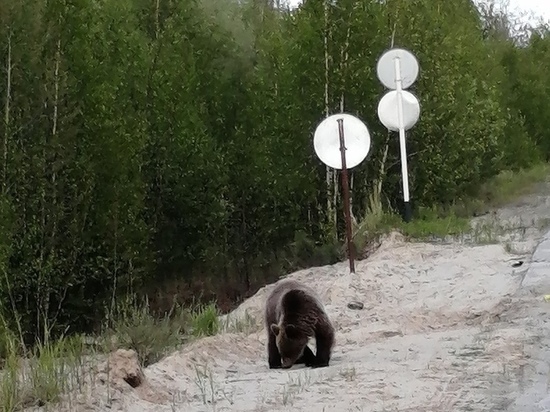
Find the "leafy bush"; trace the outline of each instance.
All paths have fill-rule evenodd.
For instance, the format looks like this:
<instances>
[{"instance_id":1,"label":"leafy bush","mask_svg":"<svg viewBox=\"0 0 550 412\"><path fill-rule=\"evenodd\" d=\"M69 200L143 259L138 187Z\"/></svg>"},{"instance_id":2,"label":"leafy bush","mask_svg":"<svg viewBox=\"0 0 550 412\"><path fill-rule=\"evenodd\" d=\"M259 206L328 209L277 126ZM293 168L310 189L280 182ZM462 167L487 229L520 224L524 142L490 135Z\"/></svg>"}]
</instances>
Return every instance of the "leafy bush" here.
<instances>
[{"instance_id":1,"label":"leafy bush","mask_svg":"<svg viewBox=\"0 0 550 412\"><path fill-rule=\"evenodd\" d=\"M181 344L186 325L189 321L189 312L174 304L172 312L159 317L152 314L147 301L140 304L126 304L119 307L111 322L110 335L116 339L115 345L135 350L142 365L147 366L160 360L168 351L173 350Z\"/></svg>"}]
</instances>

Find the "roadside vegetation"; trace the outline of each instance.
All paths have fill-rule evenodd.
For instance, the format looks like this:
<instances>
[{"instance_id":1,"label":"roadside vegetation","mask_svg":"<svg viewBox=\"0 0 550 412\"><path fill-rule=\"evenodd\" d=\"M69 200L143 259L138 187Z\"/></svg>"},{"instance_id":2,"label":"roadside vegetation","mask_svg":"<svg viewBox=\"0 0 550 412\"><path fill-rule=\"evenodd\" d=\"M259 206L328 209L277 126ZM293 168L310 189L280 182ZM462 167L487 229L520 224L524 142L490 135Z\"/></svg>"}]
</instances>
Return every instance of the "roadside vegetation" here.
<instances>
[{"instance_id":1,"label":"roadside vegetation","mask_svg":"<svg viewBox=\"0 0 550 412\"><path fill-rule=\"evenodd\" d=\"M518 19L494 2L423 0L368 2L357 0L306 0L294 11L266 0L224 1L105 0L88 2L26 0L6 3L0 13L0 111L0 409L14 411L30 405L52 405L64 393L81 390L95 360L119 348L134 349L142 366L150 365L189 341L229 330L218 318L265 284L299 268L335 263L344 257L345 235L338 173L326 169L312 151L313 129L328 114L344 111L357 115L367 124L373 140L369 158L351 172L355 246L362 255L378 237L395 229L412 239L444 238L472 233L471 219L528 193L549 176L550 131L550 26L543 22L534 27L516 25ZM417 56L422 71L413 89L422 105L421 118L407 136L413 222L403 223L399 210L402 202L398 139L381 125L374 110L384 91L375 74L376 59L392 45L407 48ZM255 321L244 318L230 327L238 331L250 331Z\"/></svg>"}]
</instances>

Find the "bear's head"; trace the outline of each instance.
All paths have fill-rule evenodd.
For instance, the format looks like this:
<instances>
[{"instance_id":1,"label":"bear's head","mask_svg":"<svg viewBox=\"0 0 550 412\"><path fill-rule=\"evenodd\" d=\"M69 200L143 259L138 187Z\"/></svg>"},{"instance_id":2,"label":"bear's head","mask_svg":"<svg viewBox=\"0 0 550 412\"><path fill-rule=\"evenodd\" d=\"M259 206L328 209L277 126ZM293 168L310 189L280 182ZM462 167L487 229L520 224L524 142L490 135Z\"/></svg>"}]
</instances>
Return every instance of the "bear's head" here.
<instances>
[{"instance_id":1,"label":"bear's head","mask_svg":"<svg viewBox=\"0 0 550 412\"><path fill-rule=\"evenodd\" d=\"M271 331L276 337L276 345L281 356L282 368L290 368L300 357L303 353L304 349L308 342L308 336L296 326L292 324L271 324Z\"/></svg>"}]
</instances>

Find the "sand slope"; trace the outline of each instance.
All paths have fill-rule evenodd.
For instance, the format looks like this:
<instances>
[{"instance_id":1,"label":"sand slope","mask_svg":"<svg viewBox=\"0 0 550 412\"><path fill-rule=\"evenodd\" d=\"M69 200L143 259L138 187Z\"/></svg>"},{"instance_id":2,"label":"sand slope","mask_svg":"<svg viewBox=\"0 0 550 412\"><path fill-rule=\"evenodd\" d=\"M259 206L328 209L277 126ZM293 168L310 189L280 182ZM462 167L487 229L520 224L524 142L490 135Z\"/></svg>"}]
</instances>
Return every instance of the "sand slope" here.
<instances>
[{"instance_id":1,"label":"sand slope","mask_svg":"<svg viewBox=\"0 0 550 412\"><path fill-rule=\"evenodd\" d=\"M314 370L298 366L289 371L267 369L262 313L263 303L271 285L264 288L230 315L230 321L248 316L257 319L257 330L251 333L224 334L199 341L147 368L145 373L152 388L162 395L154 403L141 398L135 390L129 390L113 404L115 410L138 411L281 411L285 410L346 411L429 411L454 410L461 405L477 405L475 410L500 410L499 381L506 381L508 375L518 373L524 363L523 347L528 337L520 329L506 328L496 330L491 325L506 306L522 281L525 268L515 269L510 265L514 259L499 245L478 246L411 244L394 235L371 258L357 263L356 275L349 275L346 263L296 272L292 276L313 286L320 294L337 329L337 341L331 367ZM347 303L352 300L364 301L364 310L348 310ZM495 393L492 399L487 398L488 389Z\"/></svg>"},{"instance_id":2,"label":"sand slope","mask_svg":"<svg viewBox=\"0 0 550 412\"><path fill-rule=\"evenodd\" d=\"M107 385L97 385L90 400L72 406L71 410L104 411L229 411L506 411L513 412L550 411L550 400L547 396L550 350L549 306L540 296L550 292L550 235L545 239L531 260L532 249L543 239L535 220L550 217L548 188L546 184L544 193L528 197L506 209L483 219L518 219L530 226L508 236L501 244L476 246L463 244L408 243L399 235L393 233L369 259L356 263L356 275L349 275L347 263L298 271L290 276L307 283L319 292L337 329L336 344L330 367L316 370L297 365L290 370L268 370L262 310L266 296L273 284L263 288L222 321L229 325L239 322L238 333L226 333L196 341L144 370L147 384L136 389L123 385L107 392ZM363 310L351 310L346 305L353 300L364 302ZM519 258L524 262L520 267L512 267ZM523 256L511 255L520 248Z\"/></svg>"}]
</instances>

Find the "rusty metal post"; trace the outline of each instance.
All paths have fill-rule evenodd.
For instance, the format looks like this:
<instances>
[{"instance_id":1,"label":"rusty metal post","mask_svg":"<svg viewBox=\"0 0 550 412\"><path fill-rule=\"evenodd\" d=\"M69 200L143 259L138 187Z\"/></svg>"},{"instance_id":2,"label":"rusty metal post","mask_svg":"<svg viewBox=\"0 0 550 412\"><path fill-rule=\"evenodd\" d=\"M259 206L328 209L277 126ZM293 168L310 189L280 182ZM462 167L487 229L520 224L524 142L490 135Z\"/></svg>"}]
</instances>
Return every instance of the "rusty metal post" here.
<instances>
[{"instance_id":1,"label":"rusty metal post","mask_svg":"<svg viewBox=\"0 0 550 412\"><path fill-rule=\"evenodd\" d=\"M348 255L350 268L350 273L355 274L354 255L352 241L352 232L350 210L349 190L348 175L345 152L346 150L344 136L343 119L337 119L339 131L340 147L342 167L341 171L342 175L342 186L344 202L344 207L346 226L346 231Z\"/></svg>"}]
</instances>

